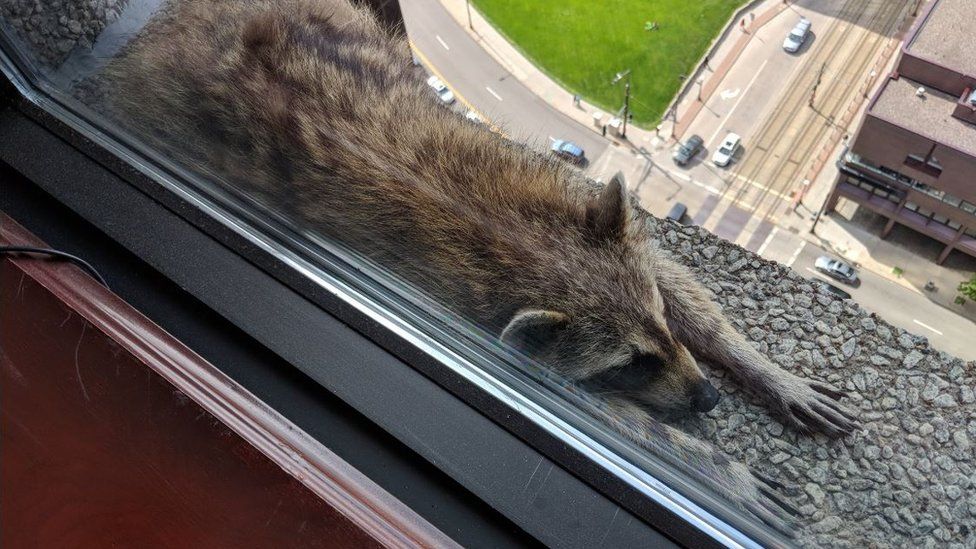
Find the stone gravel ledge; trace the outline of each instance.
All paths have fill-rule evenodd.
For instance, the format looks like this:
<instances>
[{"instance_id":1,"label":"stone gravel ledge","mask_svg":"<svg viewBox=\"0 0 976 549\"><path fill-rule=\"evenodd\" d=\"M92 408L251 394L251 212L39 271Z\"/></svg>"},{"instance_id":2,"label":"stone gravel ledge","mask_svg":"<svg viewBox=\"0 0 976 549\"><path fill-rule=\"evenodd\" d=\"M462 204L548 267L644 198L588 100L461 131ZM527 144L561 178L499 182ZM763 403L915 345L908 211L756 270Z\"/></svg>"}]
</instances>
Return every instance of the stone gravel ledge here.
<instances>
[{"instance_id":1,"label":"stone gravel ledge","mask_svg":"<svg viewBox=\"0 0 976 549\"><path fill-rule=\"evenodd\" d=\"M976 362L968 363L932 348L926 338L897 329L851 300L843 300L787 267L764 259L696 227L684 227L665 220L653 224L661 245L695 273L714 294L728 316L756 347L785 369L805 377L825 380L849 391L849 405L859 409L863 428L842 440L801 436L779 422L717 369L707 372L722 395L721 403L708 414L683 421L679 427L727 452L729 456L787 485L786 494L801 514L798 544L810 547L976 547L976 393Z\"/></svg>"},{"instance_id":2,"label":"stone gravel ledge","mask_svg":"<svg viewBox=\"0 0 976 549\"><path fill-rule=\"evenodd\" d=\"M117 19L123 8L126 0L0 0L0 15L12 29L32 55L46 68L57 68L75 47L91 48L97 37L106 26Z\"/></svg>"}]
</instances>

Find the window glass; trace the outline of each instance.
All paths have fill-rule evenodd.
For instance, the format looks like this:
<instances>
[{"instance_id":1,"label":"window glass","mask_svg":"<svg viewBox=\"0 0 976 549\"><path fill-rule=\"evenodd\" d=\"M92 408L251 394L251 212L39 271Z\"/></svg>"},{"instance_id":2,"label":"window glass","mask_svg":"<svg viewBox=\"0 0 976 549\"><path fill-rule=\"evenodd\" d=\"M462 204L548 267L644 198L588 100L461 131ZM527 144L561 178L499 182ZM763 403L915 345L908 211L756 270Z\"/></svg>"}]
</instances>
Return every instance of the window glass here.
<instances>
[{"instance_id":1,"label":"window glass","mask_svg":"<svg viewBox=\"0 0 976 549\"><path fill-rule=\"evenodd\" d=\"M943 198L943 201L953 206L959 207L961 203L961 199L950 194L946 193Z\"/></svg>"},{"instance_id":2,"label":"window glass","mask_svg":"<svg viewBox=\"0 0 976 549\"><path fill-rule=\"evenodd\" d=\"M958 332L921 316L932 303L889 283L903 268L913 285L923 275L894 251L855 219L815 225L830 188L806 181L807 160L835 149L845 132L825 131L825 120L842 121L865 76L843 52L873 60L907 17L903 2L858 2L854 14L838 3L779 4L738 1L556 2L497 0L405 2L322 0L0 0L4 71L26 75L39 94L116 142L129 158L162 167L172 185L201 196L251 237L307 260L324 259L307 276L335 277L354 290L341 298L369 300L369 308L428 338L447 368L456 368L513 409L578 450L694 525L732 542L808 546L971 546L976 540L972 444L976 444L973 372L944 348L960 349ZM847 158L868 168L862 188L896 203L909 185L940 199L944 193L852 152ZM779 47L800 11L815 27L794 53ZM935 170L934 159L907 158Z\"/></svg>"}]
</instances>

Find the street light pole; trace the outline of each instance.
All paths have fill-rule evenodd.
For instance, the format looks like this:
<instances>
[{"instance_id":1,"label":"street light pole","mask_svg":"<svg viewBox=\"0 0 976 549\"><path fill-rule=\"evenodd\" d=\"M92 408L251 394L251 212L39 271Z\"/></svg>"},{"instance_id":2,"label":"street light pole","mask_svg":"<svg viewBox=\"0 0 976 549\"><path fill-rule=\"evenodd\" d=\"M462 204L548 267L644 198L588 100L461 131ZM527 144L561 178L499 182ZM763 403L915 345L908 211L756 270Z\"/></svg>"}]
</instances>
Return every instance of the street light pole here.
<instances>
[{"instance_id":1,"label":"street light pole","mask_svg":"<svg viewBox=\"0 0 976 549\"><path fill-rule=\"evenodd\" d=\"M474 31L472 21L470 4L470 0L466 0L467 15L469 27L472 31L473 29Z\"/></svg>"},{"instance_id":2,"label":"street light pole","mask_svg":"<svg viewBox=\"0 0 976 549\"><path fill-rule=\"evenodd\" d=\"M612 82L614 84L618 83L621 79L626 78L625 87L625 99L623 113L623 125L621 135L621 137L626 138L627 123L629 116L629 106L631 78L631 69L616 74Z\"/></svg>"}]
</instances>

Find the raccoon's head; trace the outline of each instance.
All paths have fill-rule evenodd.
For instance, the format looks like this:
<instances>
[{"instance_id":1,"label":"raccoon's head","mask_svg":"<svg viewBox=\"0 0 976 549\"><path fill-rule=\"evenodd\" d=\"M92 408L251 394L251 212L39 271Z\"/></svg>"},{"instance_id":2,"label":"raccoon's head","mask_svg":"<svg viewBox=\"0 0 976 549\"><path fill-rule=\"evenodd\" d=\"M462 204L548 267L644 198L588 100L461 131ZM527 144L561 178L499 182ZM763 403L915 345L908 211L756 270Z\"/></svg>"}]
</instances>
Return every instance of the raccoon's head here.
<instances>
[{"instance_id":1,"label":"raccoon's head","mask_svg":"<svg viewBox=\"0 0 976 549\"><path fill-rule=\"evenodd\" d=\"M585 217L586 244L553 260L562 263L552 271L551 281L533 306L518 311L502 332L502 340L517 348L595 393L613 394L634 399L660 415L680 415L711 410L718 402L718 392L707 380L690 352L671 332L667 319L668 311L656 281L654 253L643 229L632 225L632 215L622 178L615 176L596 199L587 206Z\"/></svg>"}]
</instances>

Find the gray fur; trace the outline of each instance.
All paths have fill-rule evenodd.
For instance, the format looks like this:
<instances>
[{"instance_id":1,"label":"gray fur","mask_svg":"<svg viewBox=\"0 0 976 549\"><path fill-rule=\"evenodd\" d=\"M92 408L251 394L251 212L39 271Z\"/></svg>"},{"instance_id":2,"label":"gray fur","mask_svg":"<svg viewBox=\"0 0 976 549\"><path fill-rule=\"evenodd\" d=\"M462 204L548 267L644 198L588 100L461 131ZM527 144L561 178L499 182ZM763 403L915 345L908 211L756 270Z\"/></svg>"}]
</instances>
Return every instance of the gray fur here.
<instances>
[{"instance_id":1,"label":"gray fur","mask_svg":"<svg viewBox=\"0 0 976 549\"><path fill-rule=\"evenodd\" d=\"M704 289L651 243L639 212L631 206L622 181L616 178L599 193L573 169L531 152L440 107L413 69L407 44L345 1L183 0L157 19L106 72L112 110L131 130L183 164L252 195L305 227L346 243L510 343L522 348L563 376L605 396L618 417L607 418L611 426L644 447L660 449L660 440L647 441L655 432L673 448L692 454L729 482L741 505L772 521L760 488L740 464L730 464L708 447L654 421L649 414L689 413L708 387L693 354L725 367L789 422L801 429L839 435L855 427L852 414L837 403L840 393L830 386L804 380L775 367L732 327Z\"/></svg>"}]
</instances>

